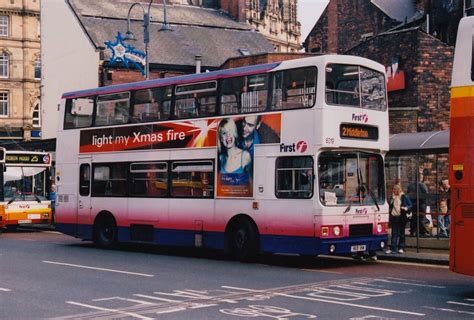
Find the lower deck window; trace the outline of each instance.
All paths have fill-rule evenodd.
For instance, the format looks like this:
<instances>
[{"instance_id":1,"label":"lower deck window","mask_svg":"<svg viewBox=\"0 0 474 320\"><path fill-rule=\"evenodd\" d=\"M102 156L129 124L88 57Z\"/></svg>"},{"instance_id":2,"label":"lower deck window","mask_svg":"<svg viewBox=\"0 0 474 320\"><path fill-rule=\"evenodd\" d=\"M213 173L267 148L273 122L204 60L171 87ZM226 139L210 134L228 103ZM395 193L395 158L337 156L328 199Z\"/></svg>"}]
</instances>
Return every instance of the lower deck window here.
<instances>
[{"instance_id":1,"label":"lower deck window","mask_svg":"<svg viewBox=\"0 0 474 320\"><path fill-rule=\"evenodd\" d=\"M314 162L312 157L306 156L301 157L279 157L276 161L276 196L279 198L311 198L313 194L313 172Z\"/></svg>"},{"instance_id":2,"label":"lower deck window","mask_svg":"<svg viewBox=\"0 0 474 320\"><path fill-rule=\"evenodd\" d=\"M212 198L214 194L214 166L212 161L177 161L172 163L171 196L176 197L208 198Z\"/></svg>"},{"instance_id":3,"label":"lower deck window","mask_svg":"<svg viewBox=\"0 0 474 320\"><path fill-rule=\"evenodd\" d=\"M94 165L93 170L92 196L125 196L127 193L127 173L128 171L126 163L112 163L110 164L98 164Z\"/></svg>"}]
</instances>

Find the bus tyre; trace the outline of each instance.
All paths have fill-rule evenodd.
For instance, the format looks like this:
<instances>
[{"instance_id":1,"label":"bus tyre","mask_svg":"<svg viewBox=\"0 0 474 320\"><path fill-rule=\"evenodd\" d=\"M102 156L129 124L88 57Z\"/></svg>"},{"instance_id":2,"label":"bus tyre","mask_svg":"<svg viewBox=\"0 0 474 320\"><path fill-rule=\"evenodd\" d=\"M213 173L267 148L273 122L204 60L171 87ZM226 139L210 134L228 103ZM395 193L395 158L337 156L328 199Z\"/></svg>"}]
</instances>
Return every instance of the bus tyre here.
<instances>
[{"instance_id":1,"label":"bus tyre","mask_svg":"<svg viewBox=\"0 0 474 320\"><path fill-rule=\"evenodd\" d=\"M18 225L7 225L6 228L6 230L12 232L12 231L16 231L18 229Z\"/></svg>"},{"instance_id":2,"label":"bus tyre","mask_svg":"<svg viewBox=\"0 0 474 320\"><path fill-rule=\"evenodd\" d=\"M247 262L255 259L258 253L259 245L258 232L256 228L253 223L246 219L243 219L236 222L231 228L229 234L229 240L230 252L232 257L240 261Z\"/></svg>"},{"instance_id":3,"label":"bus tyre","mask_svg":"<svg viewBox=\"0 0 474 320\"><path fill-rule=\"evenodd\" d=\"M110 215L104 215L99 217L95 224L94 229L94 242L98 247L106 249L112 248L115 246L117 239L117 226L114 218Z\"/></svg>"}]
</instances>

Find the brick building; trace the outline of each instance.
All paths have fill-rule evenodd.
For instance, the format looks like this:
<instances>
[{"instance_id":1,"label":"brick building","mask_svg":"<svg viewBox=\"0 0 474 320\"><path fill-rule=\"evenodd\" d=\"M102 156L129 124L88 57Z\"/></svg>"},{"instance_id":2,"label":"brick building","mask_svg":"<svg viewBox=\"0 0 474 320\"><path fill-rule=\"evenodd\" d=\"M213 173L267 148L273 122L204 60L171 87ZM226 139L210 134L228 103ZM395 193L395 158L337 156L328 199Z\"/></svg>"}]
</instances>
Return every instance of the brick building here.
<instances>
[{"instance_id":1,"label":"brick building","mask_svg":"<svg viewBox=\"0 0 474 320\"><path fill-rule=\"evenodd\" d=\"M449 88L451 80L452 61L454 52L453 47L446 44L433 36L426 33L417 27L382 33L365 41L346 51L346 53L369 58L377 61L391 68L392 61L398 61L398 76L404 77L405 85L389 93L389 101L390 129L391 133L445 130L449 128L449 117L450 95ZM389 82L393 78L389 76Z\"/></svg>"}]
</instances>

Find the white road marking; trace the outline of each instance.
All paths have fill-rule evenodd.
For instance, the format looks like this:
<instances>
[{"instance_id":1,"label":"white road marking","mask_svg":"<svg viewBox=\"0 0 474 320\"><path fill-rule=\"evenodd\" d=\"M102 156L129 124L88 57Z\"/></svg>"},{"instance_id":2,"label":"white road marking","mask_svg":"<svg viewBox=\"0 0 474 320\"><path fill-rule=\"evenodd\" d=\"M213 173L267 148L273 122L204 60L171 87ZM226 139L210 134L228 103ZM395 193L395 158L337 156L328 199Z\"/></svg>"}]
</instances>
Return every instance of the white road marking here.
<instances>
[{"instance_id":1,"label":"white road marking","mask_svg":"<svg viewBox=\"0 0 474 320\"><path fill-rule=\"evenodd\" d=\"M139 304L150 305L154 305L154 303L147 301L132 299L120 297L111 297L109 298L93 299L92 301L98 302L101 301L106 301L115 300L133 302Z\"/></svg>"},{"instance_id":2,"label":"white road marking","mask_svg":"<svg viewBox=\"0 0 474 320\"><path fill-rule=\"evenodd\" d=\"M148 274L138 273L112 269L93 267L88 266L73 264L65 263L50 261L42 261L43 263L59 265L73 267L93 270L110 272L117 273L147 277L154 277L154 275Z\"/></svg>"},{"instance_id":3,"label":"white road marking","mask_svg":"<svg viewBox=\"0 0 474 320\"><path fill-rule=\"evenodd\" d=\"M313 272L317 272L333 274L343 274L343 272L330 271L318 269L301 269L302 271Z\"/></svg>"},{"instance_id":4,"label":"white road marking","mask_svg":"<svg viewBox=\"0 0 474 320\"><path fill-rule=\"evenodd\" d=\"M328 303L335 304L343 305L353 307L374 310L388 312L397 313L416 316L425 316L425 314L421 313L412 312L401 310L392 309L376 307L374 306L368 306L357 304L350 303L339 301L334 301L325 299L311 298L307 297L303 297L292 295L279 293L275 293L275 295L291 298L306 300L316 301Z\"/></svg>"},{"instance_id":5,"label":"white road marking","mask_svg":"<svg viewBox=\"0 0 474 320\"><path fill-rule=\"evenodd\" d=\"M423 287L434 288L443 289L447 287L442 286L430 285L426 284L409 282L403 281L395 281L387 279L375 279L373 280L384 282L397 284L401 284L406 285Z\"/></svg>"},{"instance_id":6,"label":"white road marking","mask_svg":"<svg viewBox=\"0 0 474 320\"><path fill-rule=\"evenodd\" d=\"M155 313L157 314L161 314L172 313L181 311L185 311L186 310L185 306L184 308L179 307L177 308L172 308L164 310L162 310Z\"/></svg>"},{"instance_id":7,"label":"white road marking","mask_svg":"<svg viewBox=\"0 0 474 320\"><path fill-rule=\"evenodd\" d=\"M474 312L463 311L461 310L456 310L445 308L439 308L427 306L423 307L425 308L440 311L456 313L463 314L467 314L474 315Z\"/></svg>"},{"instance_id":8,"label":"white road marking","mask_svg":"<svg viewBox=\"0 0 474 320\"><path fill-rule=\"evenodd\" d=\"M388 312L404 314L418 316L425 316L425 314L421 313L412 312L401 310L392 309L376 307L350 303L339 301L334 301L325 299L317 298L304 297L287 294L275 292L270 293L276 296L281 296L291 298L306 300L317 301L322 302L342 305L360 308ZM256 290L236 287L226 286L221 287L236 290L265 293L265 290Z\"/></svg>"},{"instance_id":9,"label":"white road marking","mask_svg":"<svg viewBox=\"0 0 474 320\"><path fill-rule=\"evenodd\" d=\"M10 289L4 288L0 288L0 291L6 292L10 292L12 290Z\"/></svg>"},{"instance_id":10,"label":"white road marking","mask_svg":"<svg viewBox=\"0 0 474 320\"><path fill-rule=\"evenodd\" d=\"M28 238L20 238L17 240L26 241L36 241L34 239Z\"/></svg>"},{"instance_id":11,"label":"white road marking","mask_svg":"<svg viewBox=\"0 0 474 320\"><path fill-rule=\"evenodd\" d=\"M182 302L179 300L175 300L163 298L158 297L154 296L151 296L139 294L133 294L134 296L156 300L166 302L178 302L176 303Z\"/></svg>"},{"instance_id":12,"label":"white road marking","mask_svg":"<svg viewBox=\"0 0 474 320\"><path fill-rule=\"evenodd\" d=\"M99 307L91 305L79 303L72 301L66 301L66 303L79 306L96 310L111 312L123 315L126 315L135 318L141 319L152 320L153 318L142 316L138 314L121 310L108 308Z\"/></svg>"},{"instance_id":13,"label":"white road marking","mask_svg":"<svg viewBox=\"0 0 474 320\"><path fill-rule=\"evenodd\" d=\"M387 264L394 264L411 266L415 266L432 268L447 269L449 269L449 266L439 265L435 265L419 263L409 262L393 261L383 260L378 260L378 263Z\"/></svg>"},{"instance_id":14,"label":"white road marking","mask_svg":"<svg viewBox=\"0 0 474 320\"><path fill-rule=\"evenodd\" d=\"M460 305L465 306L469 306L474 307L474 304L466 303L457 302L453 301L449 301L446 303Z\"/></svg>"}]
</instances>

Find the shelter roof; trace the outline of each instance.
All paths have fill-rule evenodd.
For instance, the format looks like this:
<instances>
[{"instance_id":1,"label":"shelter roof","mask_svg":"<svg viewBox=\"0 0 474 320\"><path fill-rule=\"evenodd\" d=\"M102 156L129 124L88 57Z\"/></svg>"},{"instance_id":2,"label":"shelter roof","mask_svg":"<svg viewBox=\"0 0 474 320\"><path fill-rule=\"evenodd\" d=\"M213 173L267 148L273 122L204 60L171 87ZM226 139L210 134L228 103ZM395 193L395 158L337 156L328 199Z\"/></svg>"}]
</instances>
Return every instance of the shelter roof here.
<instances>
[{"instance_id":1,"label":"shelter roof","mask_svg":"<svg viewBox=\"0 0 474 320\"><path fill-rule=\"evenodd\" d=\"M447 153L449 146L449 129L444 131L424 132L395 134L390 136L389 145L390 154L400 153L398 154L414 154L421 153L425 154L432 153Z\"/></svg>"}]
</instances>

